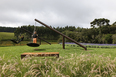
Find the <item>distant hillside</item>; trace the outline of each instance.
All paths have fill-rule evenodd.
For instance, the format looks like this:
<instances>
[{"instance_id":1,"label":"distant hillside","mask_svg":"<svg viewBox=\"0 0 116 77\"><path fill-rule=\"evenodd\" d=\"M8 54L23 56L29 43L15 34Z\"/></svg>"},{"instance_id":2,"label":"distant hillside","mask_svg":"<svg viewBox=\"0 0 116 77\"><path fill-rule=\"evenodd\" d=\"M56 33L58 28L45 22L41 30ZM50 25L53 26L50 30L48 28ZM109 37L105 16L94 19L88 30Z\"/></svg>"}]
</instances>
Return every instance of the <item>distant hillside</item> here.
<instances>
[{"instance_id":1,"label":"distant hillside","mask_svg":"<svg viewBox=\"0 0 116 77\"><path fill-rule=\"evenodd\" d=\"M6 32L0 32L0 40L5 40L14 38L14 33Z\"/></svg>"},{"instance_id":2,"label":"distant hillside","mask_svg":"<svg viewBox=\"0 0 116 77\"><path fill-rule=\"evenodd\" d=\"M17 29L16 28L10 27L0 27L0 32L13 32Z\"/></svg>"}]
</instances>

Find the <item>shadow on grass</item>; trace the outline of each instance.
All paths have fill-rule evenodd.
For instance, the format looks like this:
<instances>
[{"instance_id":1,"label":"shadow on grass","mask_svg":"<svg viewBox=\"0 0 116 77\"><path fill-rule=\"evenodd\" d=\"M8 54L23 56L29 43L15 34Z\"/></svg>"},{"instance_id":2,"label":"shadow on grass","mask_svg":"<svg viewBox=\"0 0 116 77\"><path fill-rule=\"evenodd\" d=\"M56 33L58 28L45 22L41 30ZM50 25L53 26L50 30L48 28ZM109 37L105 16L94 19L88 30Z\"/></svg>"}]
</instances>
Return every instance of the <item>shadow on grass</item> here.
<instances>
[{"instance_id":1,"label":"shadow on grass","mask_svg":"<svg viewBox=\"0 0 116 77\"><path fill-rule=\"evenodd\" d=\"M34 51L46 51L46 49L41 49L35 48Z\"/></svg>"}]
</instances>

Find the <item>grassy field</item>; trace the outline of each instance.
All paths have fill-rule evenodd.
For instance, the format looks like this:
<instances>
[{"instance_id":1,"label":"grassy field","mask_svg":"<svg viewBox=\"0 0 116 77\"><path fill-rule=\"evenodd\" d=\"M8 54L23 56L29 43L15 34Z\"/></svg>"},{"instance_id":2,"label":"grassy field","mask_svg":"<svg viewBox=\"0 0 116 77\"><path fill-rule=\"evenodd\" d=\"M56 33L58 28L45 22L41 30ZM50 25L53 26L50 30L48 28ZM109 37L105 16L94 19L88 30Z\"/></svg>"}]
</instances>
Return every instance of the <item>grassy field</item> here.
<instances>
[{"instance_id":1,"label":"grassy field","mask_svg":"<svg viewBox=\"0 0 116 77\"><path fill-rule=\"evenodd\" d=\"M88 49L86 52L83 48L79 47L76 47L66 46L66 49L62 49L62 45L56 44L48 45L50 44L44 44L38 47L29 47L25 45L26 46L6 46L0 47L0 56L3 56L4 55L6 59L7 57L10 58L10 56L15 57L15 56L20 57L20 54L26 52L59 52L60 54L60 56L64 57L66 55L72 54L76 53L78 55L82 54L80 53L87 54L95 54L102 55L103 54L105 56L110 56L111 54L112 59L115 58L116 50L116 48L88 48ZM34 49L36 48L39 49L35 51Z\"/></svg>"},{"instance_id":2,"label":"grassy field","mask_svg":"<svg viewBox=\"0 0 116 77\"><path fill-rule=\"evenodd\" d=\"M38 47L29 47L25 45L30 41L24 41L18 44L14 44L9 40L5 41L1 41L0 44L0 77L116 77L116 58L115 56L116 52L116 48L109 47L105 48L102 47L98 48L88 48L88 50L86 51L82 48L78 46L70 46L72 45L66 46L66 49L62 49L62 45L58 44L55 43L57 42L49 42L53 44L51 45L47 44L44 42L42 42L42 45ZM31 57L25 58L21 60L21 54L27 52L59 52L60 56L59 58L51 57ZM9 39L14 38L14 33L0 32L0 40L3 39ZM38 49L36 50L33 49Z\"/></svg>"},{"instance_id":3,"label":"grassy field","mask_svg":"<svg viewBox=\"0 0 116 77\"><path fill-rule=\"evenodd\" d=\"M14 38L14 33L6 32L0 32L0 40L5 39L9 39Z\"/></svg>"},{"instance_id":4,"label":"grassy field","mask_svg":"<svg viewBox=\"0 0 116 77\"><path fill-rule=\"evenodd\" d=\"M86 52L83 48L79 47L76 47L66 46L66 49L62 49L62 46L58 44L54 44L50 45L45 44L35 48L39 50L34 51L35 47L21 46L8 46L0 47L0 77L38 77L64 77L93 77L94 76L98 77L102 76L103 77L107 77L116 76L116 60L115 56L116 52L116 48L88 48L88 49ZM25 52L59 52L60 56L57 60L55 57L47 58L31 57L22 59L21 61L20 56L20 55Z\"/></svg>"}]
</instances>

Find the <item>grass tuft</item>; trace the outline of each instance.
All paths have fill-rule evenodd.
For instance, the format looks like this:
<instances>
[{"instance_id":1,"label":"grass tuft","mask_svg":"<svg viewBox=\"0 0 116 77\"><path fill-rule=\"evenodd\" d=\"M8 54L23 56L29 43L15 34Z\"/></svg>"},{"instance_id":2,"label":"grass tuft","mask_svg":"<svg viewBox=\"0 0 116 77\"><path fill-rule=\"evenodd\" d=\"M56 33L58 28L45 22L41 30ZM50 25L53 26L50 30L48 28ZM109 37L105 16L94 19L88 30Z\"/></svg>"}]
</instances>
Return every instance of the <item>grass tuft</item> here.
<instances>
[{"instance_id":1,"label":"grass tuft","mask_svg":"<svg viewBox=\"0 0 116 77\"><path fill-rule=\"evenodd\" d=\"M83 54L77 55L76 53L74 54L70 54L70 56L61 57L57 59L58 58L45 58L31 57L27 57L23 59L18 60L18 58L12 58L12 59L8 61L4 61L4 57L0 57L0 77L5 77L9 76L13 77L17 76L18 77L78 77L82 76L87 77L105 77L116 76L116 58L113 59L112 60L110 56L106 57L103 56L105 55L88 54Z\"/></svg>"}]
</instances>

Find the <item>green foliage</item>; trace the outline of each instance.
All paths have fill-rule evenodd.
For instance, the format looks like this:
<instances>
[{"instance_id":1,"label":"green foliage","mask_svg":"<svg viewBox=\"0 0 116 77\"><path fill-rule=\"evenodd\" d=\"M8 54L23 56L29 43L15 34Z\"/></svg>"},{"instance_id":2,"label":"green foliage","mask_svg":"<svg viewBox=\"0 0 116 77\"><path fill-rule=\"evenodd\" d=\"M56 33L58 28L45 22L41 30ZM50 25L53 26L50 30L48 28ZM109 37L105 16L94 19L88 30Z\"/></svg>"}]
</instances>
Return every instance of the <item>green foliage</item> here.
<instances>
[{"instance_id":1,"label":"green foliage","mask_svg":"<svg viewBox=\"0 0 116 77\"><path fill-rule=\"evenodd\" d=\"M0 32L13 32L17 29L16 28L10 27L1 27L0 25Z\"/></svg>"},{"instance_id":2,"label":"green foliage","mask_svg":"<svg viewBox=\"0 0 116 77\"><path fill-rule=\"evenodd\" d=\"M109 26L109 24L110 20L103 18L98 18L100 19L95 19L89 24L91 24L91 28L92 26L94 29L96 24L99 28L99 32L101 35L102 31L101 27L104 26Z\"/></svg>"},{"instance_id":3,"label":"green foliage","mask_svg":"<svg viewBox=\"0 0 116 77\"><path fill-rule=\"evenodd\" d=\"M113 44L116 44L116 34L115 34L113 35L112 36Z\"/></svg>"},{"instance_id":4,"label":"green foliage","mask_svg":"<svg viewBox=\"0 0 116 77\"><path fill-rule=\"evenodd\" d=\"M110 43L112 43L112 34L107 34L105 37L105 39L106 43L112 44Z\"/></svg>"},{"instance_id":5,"label":"green foliage","mask_svg":"<svg viewBox=\"0 0 116 77\"><path fill-rule=\"evenodd\" d=\"M99 26L99 27L107 25L108 27L110 20L103 18L98 18L100 19L95 19L90 23L92 27L95 27L95 25Z\"/></svg>"},{"instance_id":6,"label":"green foliage","mask_svg":"<svg viewBox=\"0 0 116 77\"><path fill-rule=\"evenodd\" d=\"M96 36L95 39L96 39L98 43L102 43L102 35L100 34Z\"/></svg>"},{"instance_id":7,"label":"green foliage","mask_svg":"<svg viewBox=\"0 0 116 77\"><path fill-rule=\"evenodd\" d=\"M112 44L113 40L112 41L112 37L113 39L112 34L102 34L104 35L98 34L100 35L97 35L95 39L96 39L98 43L103 43L104 45L104 43L108 44Z\"/></svg>"}]
</instances>

